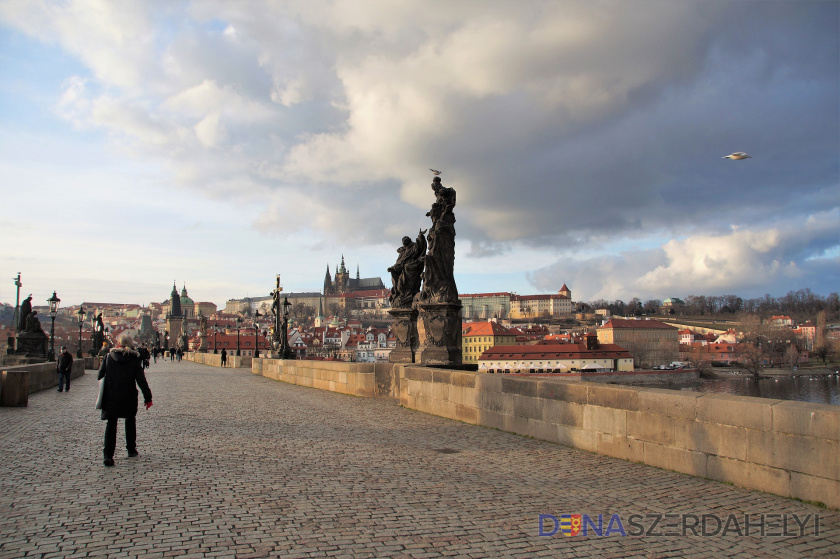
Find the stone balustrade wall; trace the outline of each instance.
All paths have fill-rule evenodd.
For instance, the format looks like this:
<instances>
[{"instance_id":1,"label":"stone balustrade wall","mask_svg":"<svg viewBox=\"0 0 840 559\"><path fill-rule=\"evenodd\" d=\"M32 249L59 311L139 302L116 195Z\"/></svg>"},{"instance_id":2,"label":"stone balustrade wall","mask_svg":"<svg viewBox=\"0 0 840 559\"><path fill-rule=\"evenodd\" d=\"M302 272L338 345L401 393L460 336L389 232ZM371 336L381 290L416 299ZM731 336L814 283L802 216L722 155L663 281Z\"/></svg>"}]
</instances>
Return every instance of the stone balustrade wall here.
<instances>
[{"instance_id":1,"label":"stone balustrade wall","mask_svg":"<svg viewBox=\"0 0 840 559\"><path fill-rule=\"evenodd\" d=\"M356 396L373 397L377 394L375 366L373 363L351 363L336 361L261 359L254 360L251 372L274 380Z\"/></svg>"},{"instance_id":2,"label":"stone balustrade wall","mask_svg":"<svg viewBox=\"0 0 840 559\"><path fill-rule=\"evenodd\" d=\"M47 362L46 363L12 366L3 366L0 372L0 405L7 406L26 406L28 402L28 394L58 386L58 375L56 369L56 362ZM85 374L85 360L74 358L71 375L71 380Z\"/></svg>"},{"instance_id":3,"label":"stone balustrade wall","mask_svg":"<svg viewBox=\"0 0 840 559\"><path fill-rule=\"evenodd\" d=\"M824 503L833 508L840 508L840 407L836 406L738 396L657 389L454 371L399 365L399 401L404 407L470 423L537 438L597 453L794 498Z\"/></svg>"},{"instance_id":4,"label":"stone balustrade wall","mask_svg":"<svg viewBox=\"0 0 840 559\"><path fill-rule=\"evenodd\" d=\"M184 354L183 359L210 366L221 367L221 354L208 353L188 352ZM252 368L252 356L237 356L228 354L226 361L226 368Z\"/></svg>"}]
</instances>

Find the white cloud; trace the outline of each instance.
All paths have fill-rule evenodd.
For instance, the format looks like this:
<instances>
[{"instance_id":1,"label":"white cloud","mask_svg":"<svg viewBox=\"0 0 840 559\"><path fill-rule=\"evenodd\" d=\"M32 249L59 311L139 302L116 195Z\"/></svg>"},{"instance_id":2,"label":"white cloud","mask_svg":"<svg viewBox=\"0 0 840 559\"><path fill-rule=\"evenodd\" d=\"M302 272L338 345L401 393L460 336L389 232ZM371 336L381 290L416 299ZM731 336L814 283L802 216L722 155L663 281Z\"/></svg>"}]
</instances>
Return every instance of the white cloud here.
<instances>
[{"instance_id":1,"label":"white cloud","mask_svg":"<svg viewBox=\"0 0 840 559\"><path fill-rule=\"evenodd\" d=\"M606 255L590 258L576 258L571 256L529 274L532 285L541 290L551 289L560 280L565 281L576 290L575 296L584 300L640 297L661 299L668 296L682 296L693 293L718 294L736 292L747 294L765 293L773 285L781 292L800 286L831 280L823 274L829 259L838 267L833 276L840 280L840 258L826 255L826 250L837 246L840 238L840 211L836 209L811 215L804 221L785 220L770 228L756 229L738 226L726 233L712 234L696 234L688 238L670 240L658 248L623 252L617 255Z\"/></svg>"}]
</instances>

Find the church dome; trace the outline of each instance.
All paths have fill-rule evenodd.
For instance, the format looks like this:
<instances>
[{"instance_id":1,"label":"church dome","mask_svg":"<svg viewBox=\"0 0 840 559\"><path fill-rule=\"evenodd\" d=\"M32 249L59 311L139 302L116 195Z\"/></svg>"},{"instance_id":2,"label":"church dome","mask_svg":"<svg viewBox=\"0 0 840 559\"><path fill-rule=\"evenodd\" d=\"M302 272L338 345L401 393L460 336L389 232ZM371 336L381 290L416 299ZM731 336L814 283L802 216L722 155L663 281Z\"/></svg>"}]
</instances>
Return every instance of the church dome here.
<instances>
[{"instance_id":1,"label":"church dome","mask_svg":"<svg viewBox=\"0 0 840 559\"><path fill-rule=\"evenodd\" d=\"M185 284L181 292L180 297L180 301L182 308L188 305L194 305L194 300L189 297L186 289Z\"/></svg>"}]
</instances>

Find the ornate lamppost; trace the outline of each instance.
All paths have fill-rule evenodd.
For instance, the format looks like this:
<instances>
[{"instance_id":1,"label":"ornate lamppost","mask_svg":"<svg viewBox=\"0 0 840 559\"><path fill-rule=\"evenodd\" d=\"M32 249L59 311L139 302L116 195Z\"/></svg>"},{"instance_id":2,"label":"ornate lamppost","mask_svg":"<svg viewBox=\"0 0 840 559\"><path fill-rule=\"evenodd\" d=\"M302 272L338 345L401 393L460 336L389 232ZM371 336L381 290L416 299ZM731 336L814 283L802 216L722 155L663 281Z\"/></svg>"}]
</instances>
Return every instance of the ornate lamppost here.
<instances>
[{"instance_id":1,"label":"ornate lamppost","mask_svg":"<svg viewBox=\"0 0 840 559\"><path fill-rule=\"evenodd\" d=\"M236 356L240 356L241 355L240 346L240 327L242 320L241 316L237 316L235 320L236 321L237 335L237 343Z\"/></svg>"},{"instance_id":2,"label":"ornate lamppost","mask_svg":"<svg viewBox=\"0 0 840 559\"><path fill-rule=\"evenodd\" d=\"M50 351L48 357L48 361L52 361L55 359L54 348L54 327L58 306L60 299L56 296L56 292L54 291L51 298L47 299L49 306L49 311L51 319L50 346Z\"/></svg>"},{"instance_id":3,"label":"ornate lamppost","mask_svg":"<svg viewBox=\"0 0 840 559\"><path fill-rule=\"evenodd\" d=\"M213 326L214 330L214 349L213 354L218 354L218 348L217 339L218 331L218 327L219 326L215 325Z\"/></svg>"},{"instance_id":4,"label":"ornate lamppost","mask_svg":"<svg viewBox=\"0 0 840 559\"><path fill-rule=\"evenodd\" d=\"M82 328L86 315L84 309L81 305L77 312L79 329L79 346L77 352L77 358L82 359Z\"/></svg>"},{"instance_id":5,"label":"ornate lamppost","mask_svg":"<svg viewBox=\"0 0 840 559\"><path fill-rule=\"evenodd\" d=\"M284 297L283 308L283 320L280 343L280 351L282 359L292 359L292 353L288 343L288 321L292 304L289 302L287 297Z\"/></svg>"},{"instance_id":6,"label":"ornate lamppost","mask_svg":"<svg viewBox=\"0 0 840 559\"><path fill-rule=\"evenodd\" d=\"M257 358L259 357L258 341L259 327L258 320L259 316L261 316L257 308L254 313L254 317L255 339L255 344L254 357Z\"/></svg>"}]
</instances>

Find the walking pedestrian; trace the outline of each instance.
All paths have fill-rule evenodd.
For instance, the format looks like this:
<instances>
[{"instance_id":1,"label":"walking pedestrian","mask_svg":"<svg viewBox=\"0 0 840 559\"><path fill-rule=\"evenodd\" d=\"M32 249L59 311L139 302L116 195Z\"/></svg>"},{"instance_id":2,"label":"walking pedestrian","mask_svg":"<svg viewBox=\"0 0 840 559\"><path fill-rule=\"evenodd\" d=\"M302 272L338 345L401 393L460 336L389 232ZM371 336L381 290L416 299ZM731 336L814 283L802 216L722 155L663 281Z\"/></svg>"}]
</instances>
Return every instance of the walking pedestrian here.
<instances>
[{"instance_id":1,"label":"walking pedestrian","mask_svg":"<svg viewBox=\"0 0 840 559\"><path fill-rule=\"evenodd\" d=\"M149 368L149 364L150 352L146 347L146 343L142 343L138 351L144 370Z\"/></svg>"},{"instance_id":2,"label":"walking pedestrian","mask_svg":"<svg viewBox=\"0 0 840 559\"><path fill-rule=\"evenodd\" d=\"M182 360L183 352L181 348L177 348L176 353L177 361L179 362Z\"/></svg>"},{"instance_id":3,"label":"walking pedestrian","mask_svg":"<svg viewBox=\"0 0 840 559\"><path fill-rule=\"evenodd\" d=\"M226 366L227 356L227 354L226 349L223 348L221 352L221 366L224 367Z\"/></svg>"},{"instance_id":4,"label":"walking pedestrian","mask_svg":"<svg viewBox=\"0 0 840 559\"><path fill-rule=\"evenodd\" d=\"M125 426L126 449L129 457L136 457L138 453L136 447L136 416L138 408L138 385L143 393L145 406L147 410L152 406L152 396L138 352L133 349L133 339L125 333L119 339L118 346L112 349L104 359L98 373L98 379L104 379L104 395L101 411L101 419L107 421L105 432L103 452L105 466L114 466L114 455L116 443L117 419L123 417Z\"/></svg>"},{"instance_id":5,"label":"walking pedestrian","mask_svg":"<svg viewBox=\"0 0 840 559\"><path fill-rule=\"evenodd\" d=\"M72 370L73 358L65 346L60 347L60 354L57 361L58 385L58 392L63 392L65 385L68 393L70 389L70 377Z\"/></svg>"}]
</instances>

